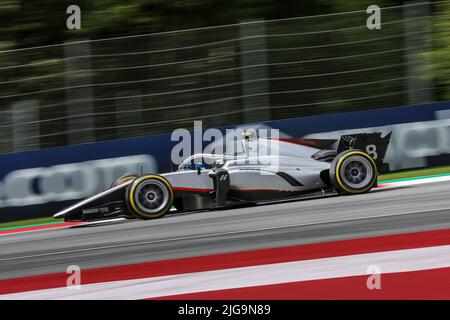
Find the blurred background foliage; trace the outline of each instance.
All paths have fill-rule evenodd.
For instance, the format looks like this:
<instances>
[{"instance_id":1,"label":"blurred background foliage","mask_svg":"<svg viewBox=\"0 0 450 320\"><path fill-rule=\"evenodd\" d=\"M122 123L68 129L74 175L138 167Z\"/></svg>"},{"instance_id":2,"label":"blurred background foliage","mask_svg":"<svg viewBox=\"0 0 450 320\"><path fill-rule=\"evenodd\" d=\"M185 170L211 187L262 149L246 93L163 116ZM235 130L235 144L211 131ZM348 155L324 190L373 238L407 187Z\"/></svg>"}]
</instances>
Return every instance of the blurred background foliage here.
<instances>
[{"instance_id":1,"label":"blurred background foliage","mask_svg":"<svg viewBox=\"0 0 450 320\"><path fill-rule=\"evenodd\" d=\"M13 47L23 47L59 43L84 36L92 38L101 38L202 27L237 23L244 20L255 19L276 19L341 12L355 10L363 10L375 2L370 0L312 0L308 1L288 0L279 1L263 0L229 0L225 1L213 0L135 0L131 1L99 0L94 1L84 0L37 0L33 1L19 0L0 0L1 32L1 42L2 48ZM82 9L82 29L75 32L66 29L66 8L74 3ZM381 7L395 5L401 5L405 1L380 0L375 3Z\"/></svg>"},{"instance_id":2,"label":"blurred background foliage","mask_svg":"<svg viewBox=\"0 0 450 320\"><path fill-rule=\"evenodd\" d=\"M243 99L234 99L243 95L241 65L242 43L230 41L239 38L239 27L216 28L182 33L163 33L169 31L232 24L254 20L270 20L364 10L375 1L369 0L286 0L280 1L258 0L143 0L125 1L103 0L52 1L0 0L0 110L2 117L0 124L0 150L5 152L17 150L13 143L13 124L10 107L23 99L37 99L39 112L36 119L23 123L38 126L39 137L22 145L20 149L30 149L156 133L191 126L193 117L205 121L207 126L214 126L325 113L409 104L405 75L404 24L395 22L404 18L402 8L383 12L381 21L392 21L377 32L380 42L367 30L338 30L365 25L366 14L320 17L310 20L290 20L265 23L268 68L263 73L270 79L293 78L285 81L270 81L268 85L270 110L254 111L254 118L243 115ZM433 101L450 100L450 2L432 6L433 17L428 19L432 31L426 48L414 53L431 61L430 69L420 74L433 84ZM54 44L81 40L94 40L89 48L91 57L87 63L69 65L63 47ZM93 135L78 141L69 138L69 123L74 111L89 120L94 124ZM83 102L70 108L65 87L74 85L91 88L92 92L74 92L75 96L93 96L95 100L88 107ZM66 8L73 3L81 7L81 30L66 30ZM381 7L403 5L405 1L379 0L375 3ZM347 72L364 68L375 69L370 74ZM281 37L276 35L301 32L302 37ZM77 135L85 135L92 127L73 131ZM126 38L130 36L161 32L149 37ZM125 37L114 41L94 41L110 37ZM325 73L337 74L325 79L315 76ZM354 43L353 47L332 45L343 42ZM268 103L256 99L251 105ZM205 45L215 42L223 43L217 46ZM171 50L188 46L190 50ZM33 50L20 50L28 47L40 47ZM188 104L186 108L170 107ZM301 61L319 60L310 64ZM230 70L215 74L216 70ZM221 103L203 103L217 100ZM132 98L113 99L117 96ZM215 90L198 90L207 87ZM340 60L335 57L351 57ZM116 86L104 84L121 83ZM323 32L335 29L333 33ZM134 96L140 96L137 103Z\"/></svg>"}]
</instances>

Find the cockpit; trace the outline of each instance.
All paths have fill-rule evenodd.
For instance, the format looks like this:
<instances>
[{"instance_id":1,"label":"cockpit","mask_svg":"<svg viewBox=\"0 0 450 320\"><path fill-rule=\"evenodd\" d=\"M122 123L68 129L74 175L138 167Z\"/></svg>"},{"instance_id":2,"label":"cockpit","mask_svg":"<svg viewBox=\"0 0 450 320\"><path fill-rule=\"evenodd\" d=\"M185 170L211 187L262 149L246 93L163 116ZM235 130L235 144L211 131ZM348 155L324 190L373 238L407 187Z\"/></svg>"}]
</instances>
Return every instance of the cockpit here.
<instances>
[{"instance_id":1,"label":"cockpit","mask_svg":"<svg viewBox=\"0 0 450 320\"><path fill-rule=\"evenodd\" d=\"M228 160L235 160L239 158L245 158L247 155L247 151L248 137L241 140L229 139L231 140L225 142L225 154L209 154L205 153L197 154L191 156L185 159L178 167L178 171L185 170L195 170L199 171L205 169L212 169L219 168L225 165Z\"/></svg>"},{"instance_id":2,"label":"cockpit","mask_svg":"<svg viewBox=\"0 0 450 320\"><path fill-rule=\"evenodd\" d=\"M222 167L225 163L227 159L227 155L204 154L197 154L191 156L187 158L179 165L178 170L193 170L212 169Z\"/></svg>"}]
</instances>

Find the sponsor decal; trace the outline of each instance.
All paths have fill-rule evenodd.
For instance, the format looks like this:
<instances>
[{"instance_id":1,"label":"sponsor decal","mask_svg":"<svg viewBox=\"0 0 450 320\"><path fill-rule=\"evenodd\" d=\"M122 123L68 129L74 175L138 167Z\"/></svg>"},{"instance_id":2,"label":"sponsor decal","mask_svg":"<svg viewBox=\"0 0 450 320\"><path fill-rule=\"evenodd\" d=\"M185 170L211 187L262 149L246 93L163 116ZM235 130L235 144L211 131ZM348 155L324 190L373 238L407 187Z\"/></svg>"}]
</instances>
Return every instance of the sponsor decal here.
<instances>
[{"instance_id":1,"label":"sponsor decal","mask_svg":"<svg viewBox=\"0 0 450 320\"><path fill-rule=\"evenodd\" d=\"M156 161L153 156L147 155L134 155L129 156L96 160L74 163L63 164L46 167L31 168L13 171L7 174L0 182L0 207L20 206L42 204L44 203L78 199L88 197L109 187L112 182L118 177L126 173L135 173L144 172L148 173L157 171L157 166Z\"/></svg>"}]
</instances>

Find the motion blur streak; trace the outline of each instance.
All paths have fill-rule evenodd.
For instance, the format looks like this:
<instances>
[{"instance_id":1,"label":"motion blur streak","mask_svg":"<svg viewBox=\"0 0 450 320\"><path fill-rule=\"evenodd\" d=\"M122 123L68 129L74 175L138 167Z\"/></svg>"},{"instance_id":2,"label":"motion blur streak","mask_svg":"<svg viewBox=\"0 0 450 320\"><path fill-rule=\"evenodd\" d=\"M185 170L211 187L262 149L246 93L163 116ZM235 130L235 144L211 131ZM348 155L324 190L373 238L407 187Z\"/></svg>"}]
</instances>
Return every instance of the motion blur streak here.
<instances>
[{"instance_id":1,"label":"motion blur streak","mask_svg":"<svg viewBox=\"0 0 450 320\"><path fill-rule=\"evenodd\" d=\"M331 279L296 282L273 285L262 286L216 291L212 291L180 295L161 297L156 299L171 300L188 300L193 299L198 300L225 299L223 300L244 299L253 299L257 297L261 299L279 300L292 299L312 300L319 299L331 300L351 299L355 300L378 299L450 299L450 268L437 269L420 271L386 274L382 275L382 290L368 290L364 285L368 276L362 276L346 277Z\"/></svg>"},{"instance_id":2,"label":"motion blur streak","mask_svg":"<svg viewBox=\"0 0 450 320\"><path fill-rule=\"evenodd\" d=\"M318 277L305 273L306 278L299 279L302 263L316 263L313 270L327 267L319 262L351 259L359 269L347 274L347 263L338 275L328 274L327 278L365 276L368 265L367 257L374 254L377 262L394 262L390 255L394 254L407 259L408 263L399 270L395 264L390 268L380 265L381 273L443 268L449 267L450 223L449 197L450 187L447 182L437 182L391 189L383 188L367 194L351 197L335 197L230 210L170 216L164 219L152 221L129 221L113 224L99 224L88 226L12 234L0 236L0 294L10 294L64 287L67 279L66 267L75 264L82 269L82 287L96 286L106 282L108 286L126 281L144 282L144 289L139 296L127 296L123 291L121 298L148 298L184 294L179 291L151 293L145 287L146 281L170 277L174 274L188 274L199 273L206 277L211 272L243 271L247 268L259 268L294 263L289 280L277 279L279 274L274 275L276 281L269 285L288 282L309 281ZM265 276L255 282L248 283L247 287L267 285ZM227 290L232 288L219 284L206 290ZM110 298L105 292L100 291L98 298ZM376 237L362 240L354 240L366 237ZM420 253L419 260L414 253ZM194 292L206 291L201 288Z\"/></svg>"},{"instance_id":3,"label":"motion blur streak","mask_svg":"<svg viewBox=\"0 0 450 320\"><path fill-rule=\"evenodd\" d=\"M78 225L82 223L74 222L65 222L63 223L57 223L45 225L32 226L28 227L23 227L13 228L5 230L0 230L0 235L3 235L16 233L29 232L33 231L50 229L61 228Z\"/></svg>"},{"instance_id":4,"label":"motion blur streak","mask_svg":"<svg viewBox=\"0 0 450 320\"><path fill-rule=\"evenodd\" d=\"M448 0L394 5L401 3L388 0L377 0L382 12L381 30L367 30L367 1L357 0L347 3L340 1L318 0L313 2L292 0L255 2L235 1L233 5L226 1L166 1L150 7L147 0L136 0L123 6L122 2L78 0L82 13L81 31L66 31L66 3L57 2L15 0L15 5L0 5L0 14L4 13L0 55L1 113L5 116L0 119L0 152L20 151L154 134L171 131L179 127L192 128L192 115L205 121L206 128L346 111L364 110L449 100L448 67L445 62L448 55Z\"/></svg>"},{"instance_id":5,"label":"motion blur streak","mask_svg":"<svg viewBox=\"0 0 450 320\"><path fill-rule=\"evenodd\" d=\"M65 287L54 288L2 295L0 299L138 299L208 291L233 289L284 283L365 275L369 266L377 265L383 274L443 268L450 268L450 245L439 245L440 243L450 243L450 230L410 234L354 240L286 248L279 248L241 253L163 262L121 267L127 270L140 270L140 275L136 274L132 280L122 280L132 276L119 268L107 270L103 269L91 270L89 280L94 283L83 285L80 290L69 290ZM43 277L4 281L4 290L20 291L32 288L34 282L35 290L39 284L42 289L56 284L55 279L62 280L60 275L48 275ZM389 248L413 248L400 250L386 250ZM359 284L363 289L367 282L363 281ZM164 276L154 276L159 273L169 274ZM370 252L359 254L349 254L353 252ZM190 268L198 272L186 272ZM117 279L111 282L111 276ZM427 286L421 290L427 292ZM260 297L257 293L254 297Z\"/></svg>"}]
</instances>

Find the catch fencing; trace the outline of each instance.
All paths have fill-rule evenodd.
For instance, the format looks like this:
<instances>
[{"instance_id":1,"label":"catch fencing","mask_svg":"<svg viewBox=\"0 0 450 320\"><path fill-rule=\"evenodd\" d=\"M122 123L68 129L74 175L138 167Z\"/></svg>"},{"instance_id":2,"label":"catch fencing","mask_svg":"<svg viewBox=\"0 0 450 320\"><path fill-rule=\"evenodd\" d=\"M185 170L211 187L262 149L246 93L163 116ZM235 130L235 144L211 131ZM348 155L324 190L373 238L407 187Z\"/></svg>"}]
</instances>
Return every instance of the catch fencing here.
<instances>
[{"instance_id":1,"label":"catch fencing","mask_svg":"<svg viewBox=\"0 0 450 320\"><path fill-rule=\"evenodd\" d=\"M45 46L0 50L0 82L2 89L0 96L0 152L12 152L139 136L172 131L177 128L191 128L194 120L202 120L205 127L265 121L344 111L353 111L431 102L439 100L430 70L433 62L428 58L433 46L432 38L436 33L449 31L433 28L434 22L449 20L448 0L432 4L427 3L381 8L381 29L368 30L366 22L369 15L366 10L266 21L244 21L239 24L102 39L84 39L74 42Z\"/></svg>"}]
</instances>

